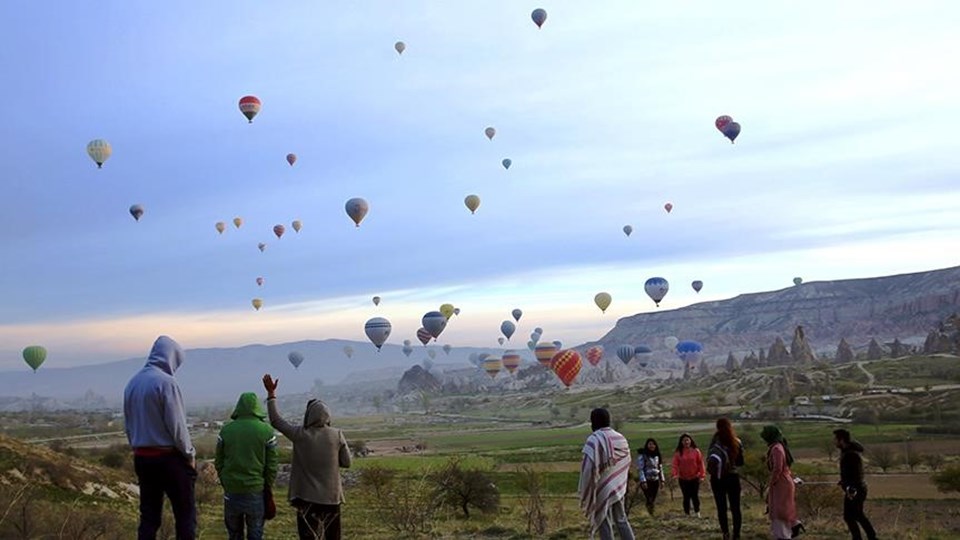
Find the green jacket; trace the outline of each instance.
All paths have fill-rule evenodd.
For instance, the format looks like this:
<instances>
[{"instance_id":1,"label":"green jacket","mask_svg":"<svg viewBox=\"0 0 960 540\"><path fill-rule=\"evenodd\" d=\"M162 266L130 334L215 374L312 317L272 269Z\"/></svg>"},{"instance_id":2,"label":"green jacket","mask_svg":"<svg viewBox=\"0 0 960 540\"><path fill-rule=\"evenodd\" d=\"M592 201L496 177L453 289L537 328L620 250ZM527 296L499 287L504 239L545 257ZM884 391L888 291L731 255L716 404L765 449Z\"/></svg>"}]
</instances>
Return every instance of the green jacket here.
<instances>
[{"instance_id":1,"label":"green jacket","mask_svg":"<svg viewBox=\"0 0 960 540\"><path fill-rule=\"evenodd\" d=\"M272 428L265 420L266 414L257 397L253 392L242 393L231 417L233 420L222 428L218 437L216 450L215 465L221 485L226 493L245 494L261 492L265 486L272 486L277 473L278 461L277 439Z\"/></svg>"}]
</instances>

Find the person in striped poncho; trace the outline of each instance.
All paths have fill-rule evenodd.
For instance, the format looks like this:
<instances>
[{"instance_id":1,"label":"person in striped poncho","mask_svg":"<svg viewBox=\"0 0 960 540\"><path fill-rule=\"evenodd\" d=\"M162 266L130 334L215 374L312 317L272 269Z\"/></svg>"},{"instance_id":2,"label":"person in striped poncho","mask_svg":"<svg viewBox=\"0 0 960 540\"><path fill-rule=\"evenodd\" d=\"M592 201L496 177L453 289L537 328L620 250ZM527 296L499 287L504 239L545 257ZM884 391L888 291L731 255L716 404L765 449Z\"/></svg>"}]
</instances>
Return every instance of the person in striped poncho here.
<instances>
[{"instance_id":1,"label":"person in striped poncho","mask_svg":"<svg viewBox=\"0 0 960 540\"><path fill-rule=\"evenodd\" d=\"M626 516L624 504L631 461L629 444L623 435L611 428L611 417L609 411L603 408L598 408L591 411L591 426L593 431L587 439L582 451L583 455L578 491L580 496L581 507L591 523L591 537L599 531L601 540L613 540L613 523L618 530L621 540L635 540L634 534Z\"/></svg>"}]
</instances>

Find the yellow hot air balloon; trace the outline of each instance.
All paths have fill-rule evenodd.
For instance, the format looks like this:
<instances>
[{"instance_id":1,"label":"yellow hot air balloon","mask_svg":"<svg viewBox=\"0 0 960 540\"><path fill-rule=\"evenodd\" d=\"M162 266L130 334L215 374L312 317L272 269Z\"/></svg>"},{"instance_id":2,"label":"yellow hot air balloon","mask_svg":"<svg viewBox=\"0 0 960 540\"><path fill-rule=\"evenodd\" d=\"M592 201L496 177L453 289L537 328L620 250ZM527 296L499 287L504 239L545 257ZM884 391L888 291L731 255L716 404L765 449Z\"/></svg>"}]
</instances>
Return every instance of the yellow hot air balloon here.
<instances>
[{"instance_id":1,"label":"yellow hot air balloon","mask_svg":"<svg viewBox=\"0 0 960 540\"><path fill-rule=\"evenodd\" d=\"M237 229L241 227L243 223L243 219L240 217L235 217L233 220L233 223Z\"/></svg>"},{"instance_id":2,"label":"yellow hot air balloon","mask_svg":"<svg viewBox=\"0 0 960 540\"><path fill-rule=\"evenodd\" d=\"M448 303L444 303L446 304L441 305L439 309L440 313L448 320L454 315L455 309L453 305Z\"/></svg>"},{"instance_id":3,"label":"yellow hot air balloon","mask_svg":"<svg viewBox=\"0 0 960 540\"><path fill-rule=\"evenodd\" d=\"M299 233L302 227L302 222L299 220L294 220L291 225L295 232Z\"/></svg>"},{"instance_id":4,"label":"yellow hot air balloon","mask_svg":"<svg viewBox=\"0 0 960 540\"><path fill-rule=\"evenodd\" d=\"M474 194L470 194L465 198L464 203L469 210L470 210L473 215L480 205L480 197Z\"/></svg>"},{"instance_id":5,"label":"yellow hot air balloon","mask_svg":"<svg viewBox=\"0 0 960 540\"><path fill-rule=\"evenodd\" d=\"M223 233L226 227L225 223L223 222L217 222L215 225L216 230L221 234Z\"/></svg>"},{"instance_id":6,"label":"yellow hot air balloon","mask_svg":"<svg viewBox=\"0 0 960 540\"><path fill-rule=\"evenodd\" d=\"M112 155L112 147L108 141L101 139L96 139L89 142L87 146L87 153L95 162L100 169L103 164Z\"/></svg>"},{"instance_id":7,"label":"yellow hot air balloon","mask_svg":"<svg viewBox=\"0 0 960 540\"><path fill-rule=\"evenodd\" d=\"M605 313L605 311L610 305L612 301L612 298L610 294L605 292L601 292L596 295L594 299L597 306Z\"/></svg>"},{"instance_id":8,"label":"yellow hot air balloon","mask_svg":"<svg viewBox=\"0 0 960 540\"><path fill-rule=\"evenodd\" d=\"M259 311L260 308L262 307L263 303L262 299L258 298L254 298L251 302L254 308Z\"/></svg>"}]
</instances>

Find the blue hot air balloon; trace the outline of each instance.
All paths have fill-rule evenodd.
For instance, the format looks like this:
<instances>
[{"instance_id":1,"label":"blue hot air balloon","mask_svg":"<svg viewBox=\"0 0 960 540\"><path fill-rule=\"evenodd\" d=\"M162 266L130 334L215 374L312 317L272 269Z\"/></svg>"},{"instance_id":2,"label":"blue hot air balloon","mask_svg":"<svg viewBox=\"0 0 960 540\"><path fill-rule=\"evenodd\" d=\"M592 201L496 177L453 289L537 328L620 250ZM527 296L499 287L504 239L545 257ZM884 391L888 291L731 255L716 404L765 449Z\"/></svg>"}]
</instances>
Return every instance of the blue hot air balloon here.
<instances>
[{"instance_id":1,"label":"blue hot air balloon","mask_svg":"<svg viewBox=\"0 0 960 540\"><path fill-rule=\"evenodd\" d=\"M634 354L638 361L641 367L646 367L649 361L653 354L652 348L645 344L641 344L634 347Z\"/></svg>"},{"instance_id":2,"label":"blue hot air balloon","mask_svg":"<svg viewBox=\"0 0 960 540\"><path fill-rule=\"evenodd\" d=\"M440 311L432 311L425 314L422 318L422 327L435 339L442 333L447 323L447 319Z\"/></svg>"},{"instance_id":3,"label":"blue hot air balloon","mask_svg":"<svg viewBox=\"0 0 960 540\"><path fill-rule=\"evenodd\" d=\"M669 289L669 284L666 279L659 277L652 277L646 281L644 286L646 294L653 300L658 307L660 302L665 296Z\"/></svg>"},{"instance_id":4,"label":"blue hot air balloon","mask_svg":"<svg viewBox=\"0 0 960 540\"><path fill-rule=\"evenodd\" d=\"M509 169L512 164L512 160L508 158L502 160L502 165L505 169Z\"/></svg>"},{"instance_id":5,"label":"blue hot air balloon","mask_svg":"<svg viewBox=\"0 0 960 540\"><path fill-rule=\"evenodd\" d=\"M536 8L531 14L531 18L536 25L541 28L547 18L547 12L541 8Z\"/></svg>"},{"instance_id":6,"label":"blue hot air balloon","mask_svg":"<svg viewBox=\"0 0 960 540\"><path fill-rule=\"evenodd\" d=\"M690 340L678 342L676 346L676 353L681 360L689 365L693 365L697 363L701 360L703 353L703 346L699 342Z\"/></svg>"},{"instance_id":7,"label":"blue hot air balloon","mask_svg":"<svg viewBox=\"0 0 960 540\"><path fill-rule=\"evenodd\" d=\"M628 364L633 358L635 354L635 348L630 345L621 345L617 350L617 356L624 364Z\"/></svg>"}]
</instances>

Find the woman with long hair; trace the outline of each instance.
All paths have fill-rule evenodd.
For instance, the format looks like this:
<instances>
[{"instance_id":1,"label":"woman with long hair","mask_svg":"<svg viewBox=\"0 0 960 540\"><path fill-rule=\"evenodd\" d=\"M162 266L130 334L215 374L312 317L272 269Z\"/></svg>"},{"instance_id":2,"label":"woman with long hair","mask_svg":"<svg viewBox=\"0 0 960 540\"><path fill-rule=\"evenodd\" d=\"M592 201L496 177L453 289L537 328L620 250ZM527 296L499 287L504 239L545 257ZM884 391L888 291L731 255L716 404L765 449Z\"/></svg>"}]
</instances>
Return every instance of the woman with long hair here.
<instances>
[{"instance_id":1,"label":"woman with long hair","mask_svg":"<svg viewBox=\"0 0 960 540\"><path fill-rule=\"evenodd\" d=\"M638 452L638 457L636 462L639 474L639 482L640 488L643 492L646 500L646 507L649 514L653 515L655 501L659 490L664 480L662 468L662 459L658 444L654 438L648 438L643 447Z\"/></svg>"},{"instance_id":2,"label":"woman with long hair","mask_svg":"<svg viewBox=\"0 0 960 540\"><path fill-rule=\"evenodd\" d=\"M686 515L690 515L691 505L696 516L700 517L699 487L705 476L702 454L689 434L685 433L680 436L672 462L672 477L677 479L683 496L683 510Z\"/></svg>"},{"instance_id":3,"label":"woman with long hair","mask_svg":"<svg viewBox=\"0 0 960 540\"><path fill-rule=\"evenodd\" d=\"M768 425L763 428L761 434L762 439L768 444L766 462L770 475L767 502L768 511L771 522L771 535L776 540L787 540L799 535L803 529L803 525L797 518L795 499L795 485L790 467L794 460L786 440L778 426Z\"/></svg>"},{"instance_id":4,"label":"woman with long hair","mask_svg":"<svg viewBox=\"0 0 960 540\"><path fill-rule=\"evenodd\" d=\"M741 485L737 467L743 466L744 460L742 443L737 436L730 420L726 418L721 418L716 421L716 431L712 439L707 458L707 469L710 474L710 482L717 508L718 518L724 540L740 540L742 518L740 505ZM733 534L731 538L728 522L727 513L728 506L733 519Z\"/></svg>"}]
</instances>

